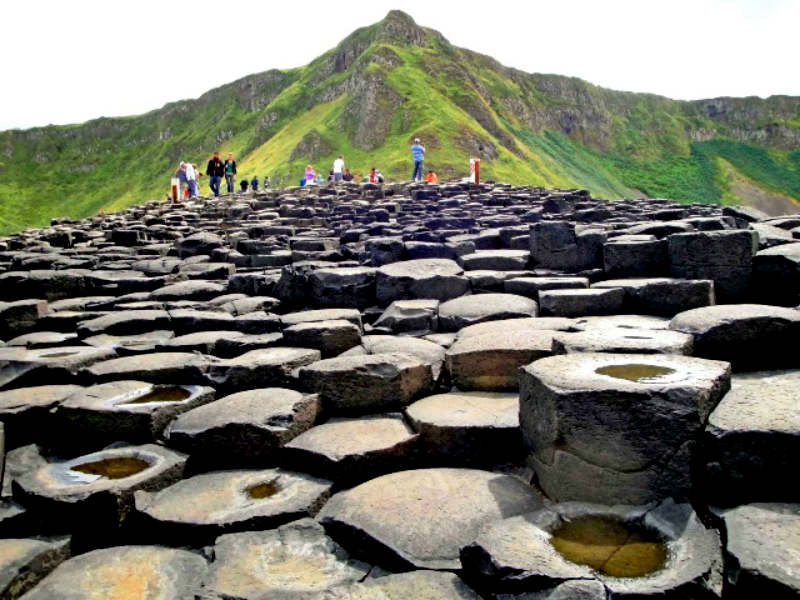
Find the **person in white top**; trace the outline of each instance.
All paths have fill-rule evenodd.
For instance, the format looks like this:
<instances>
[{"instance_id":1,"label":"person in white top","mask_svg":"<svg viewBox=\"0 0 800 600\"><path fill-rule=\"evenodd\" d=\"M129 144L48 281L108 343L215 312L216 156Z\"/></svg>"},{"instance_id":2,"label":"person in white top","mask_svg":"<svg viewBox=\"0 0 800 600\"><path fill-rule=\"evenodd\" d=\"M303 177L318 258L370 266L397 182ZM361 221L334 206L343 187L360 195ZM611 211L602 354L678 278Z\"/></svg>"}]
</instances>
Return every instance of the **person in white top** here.
<instances>
[{"instance_id":1,"label":"person in white top","mask_svg":"<svg viewBox=\"0 0 800 600\"><path fill-rule=\"evenodd\" d=\"M341 154L333 163L333 167L334 181L337 182L342 182L342 177L344 166L344 159Z\"/></svg>"},{"instance_id":2,"label":"person in white top","mask_svg":"<svg viewBox=\"0 0 800 600\"><path fill-rule=\"evenodd\" d=\"M197 178L195 169L191 163L185 163L185 172L187 181L189 188L189 193L190 197L196 197L198 189L197 184Z\"/></svg>"}]
</instances>

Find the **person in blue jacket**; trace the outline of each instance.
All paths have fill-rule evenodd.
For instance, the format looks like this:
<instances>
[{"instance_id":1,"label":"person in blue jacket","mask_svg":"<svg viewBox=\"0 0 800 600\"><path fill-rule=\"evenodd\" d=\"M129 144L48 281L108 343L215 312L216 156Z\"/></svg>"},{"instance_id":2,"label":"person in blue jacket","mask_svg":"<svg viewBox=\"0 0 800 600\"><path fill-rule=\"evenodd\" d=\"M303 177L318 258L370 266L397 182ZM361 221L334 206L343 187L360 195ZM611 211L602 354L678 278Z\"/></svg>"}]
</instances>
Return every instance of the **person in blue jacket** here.
<instances>
[{"instance_id":1,"label":"person in blue jacket","mask_svg":"<svg viewBox=\"0 0 800 600\"><path fill-rule=\"evenodd\" d=\"M421 143L420 138L415 138L414 143L411 147L412 158L414 162L414 167L412 175L412 181L421 181L423 178L423 165L425 153L425 148Z\"/></svg>"},{"instance_id":2,"label":"person in blue jacket","mask_svg":"<svg viewBox=\"0 0 800 600\"><path fill-rule=\"evenodd\" d=\"M257 192L259 189L259 181L257 175L254 175L250 183L251 187L252 192Z\"/></svg>"}]
</instances>

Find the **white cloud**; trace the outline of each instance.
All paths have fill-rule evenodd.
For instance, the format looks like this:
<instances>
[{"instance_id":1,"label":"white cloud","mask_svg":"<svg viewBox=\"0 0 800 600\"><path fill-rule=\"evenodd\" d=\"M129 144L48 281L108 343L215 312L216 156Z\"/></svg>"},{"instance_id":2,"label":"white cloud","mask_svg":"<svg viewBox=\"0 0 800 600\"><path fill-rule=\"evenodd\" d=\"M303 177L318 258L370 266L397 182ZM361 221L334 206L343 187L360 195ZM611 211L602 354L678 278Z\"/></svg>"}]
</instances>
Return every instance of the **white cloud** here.
<instances>
[{"instance_id":1,"label":"white cloud","mask_svg":"<svg viewBox=\"0 0 800 600\"><path fill-rule=\"evenodd\" d=\"M610 0L439 2L407 0L400 5L380 0L341 2L270 3L240 0L180 2L138 0L134 2L29 0L4 4L0 53L4 58L0 129L79 122L95 117L136 114L160 107L166 102L199 95L212 88L253 72L303 65L332 47L355 28L379 21L391 8L403 8L420 24L439 30L454 44L488 54L507 65L527 71L577 76L605 87L690 99L729 95L800 95L795 29L800 19L800 0L673 0L669 2Z\"/></svg>"}]
</instances>

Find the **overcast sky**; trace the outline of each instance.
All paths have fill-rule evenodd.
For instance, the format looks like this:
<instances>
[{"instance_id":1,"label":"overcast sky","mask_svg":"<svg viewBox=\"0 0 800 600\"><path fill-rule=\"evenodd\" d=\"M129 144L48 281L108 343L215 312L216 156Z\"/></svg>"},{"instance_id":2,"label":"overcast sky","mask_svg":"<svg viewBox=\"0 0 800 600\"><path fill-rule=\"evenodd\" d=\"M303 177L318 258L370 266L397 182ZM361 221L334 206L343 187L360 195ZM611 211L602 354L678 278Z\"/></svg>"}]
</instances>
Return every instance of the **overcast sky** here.
<instances>
[{"instance_id":1,"label":"overcast sky","mask_svg":"<svg viewBox=\"0 0 800 600\"><path fill-rule=\"evenodd\" d=\"M493 56L506 65L528 71L576 76L612 89L656 93L680 99L773 94L800 95L800 75L797 27L800 23L800 0L496 0L452 2L406 0L402 3L379 0L280 2L225 0L206 1L100 0L12 0L3 3L0 53L3 57L0 129L80 122L94 117L139 114L159 107L167 102L194 96L250 73L303 65L332 47L356 28L379 21L392 7L407 11L418 23L438 30L453 43Z\"/></svg>"}]
</instances>

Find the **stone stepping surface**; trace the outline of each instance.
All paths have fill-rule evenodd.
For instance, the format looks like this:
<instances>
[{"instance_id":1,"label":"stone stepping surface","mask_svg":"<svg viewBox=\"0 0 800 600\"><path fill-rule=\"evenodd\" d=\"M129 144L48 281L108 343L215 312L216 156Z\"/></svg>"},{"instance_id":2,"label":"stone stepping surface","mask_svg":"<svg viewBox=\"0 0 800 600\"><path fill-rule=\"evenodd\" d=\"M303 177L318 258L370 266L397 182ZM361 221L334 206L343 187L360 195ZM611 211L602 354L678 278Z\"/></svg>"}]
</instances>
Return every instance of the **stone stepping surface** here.
<instances>
[{"instance_id":1,"label":"stone stepping surface","mask_svg":"<svg viewBox=\"0 0 800 600\"><path fill-rule=\"evenodd\" d=\"M340 483L360 483L376 476L414 466L417 459L416 455L418 436L403 419L402 415L396 413L349 419L335 418L301 433L283 447L284 461L292 468L326 476Z\"/></svg>"},{"instance_id":2,"label":"stone stepping surface","mask_svg":"<svg viewBox=\"0 0 800 600\"><path fill-rule=\"evenodd\" d=\"M363 557L380 557L383 564L428 569L455 569L459 567L458 552L474 536L482 526L503 516L529 512L541 506L541 495L515 477L477 470L440 468L403 471L383 476L334 495L323 508L318 518L329 533L343 545Z\"/></svg>"},{"instance_id":3,"label":"stone stepping surface","mask_svg":"<svg viewBox=\"0 0 800 600\"><path fill-rule=\"evenodd\" d=\"M321 408L318 397L283 388L266 388L236 393L187 411L178 416L169 425L164 434L165 441L169 446L190 455L190 471L206 471L216 468L249 465L268 465L277 463L279 448L312 426L319 417Z\"/></svg>"},{"instance_id":4,"label":"stone stepping surface","mask_svg":"<svg viewBox=\"0 0 800 600\"><path fill-rule=\"evenodd\" d=\"M605 328L596 327L579 332L557 334L552 336L552 354L565 354L593 352L652 354L656 353L669 354L691 355L693 350L693 336L676 331L664 330L635 330L609 327Z\"/></svg>"},{"instance_id":5,"label":"stone stepping surface","mask_svg":"<svg viewBox=\"0 0 800 600\"><path fill-rule=\"evenodd\" d=\"M335 587L325 592L320 592L308 598L315 600L352 600L364 598L387 599L406 597L413 598L423 598L431 600L479 600L480 596L466 585L459 577L452 573L426 570L420 570L404 573L392 574L374 578L368 578L364 582Z\"/></svg>"},{"instance_id":6,"label":"stone stepping surface","mask_svg":"<svg viewBox=\"0 0 800 600\"><path fill-rule=\"evenodd\" d=\"M329 481L303 474L275 469L260 470L228 470L197 475L177 482L167 488L154 492L140 490L135 495L135 514L131 517L135 522L135 536L168 544L182 540L196 546L207 544L221 534L241 531L267 529L304 517L314 516L327 499L331 485Z\"/></svg>"},{"instance_id":7,"label":"stone stepping surface","mask_svg":"<svg viewBox=\"0 0 800 600\"><path fill-rule=\"evenodd\" d=\"M439 319L440 329L444 331L457 331L469 325L488 321L524 317L532 317L537 315L537 304L530 299L512 294L482 294L470 296L464 296L439 304Z\"/></svg>"},{"instance_id":8,"label":"stone stepping surface","mask_svg":"<svg viewBox=\"0 0 800 600\"><path fill-rule=\"evenodd\" d=\"M452 182L443 184L344 184L282 189L169 204L152 202L83 220L54 218L50 225L0 239L0 597L91 598L395 598L541 600L632 598L797 598L795 570L796 471L800 310L800 216L654 198L603 201L582 190ZM652 573L608 575L630 551L618 539L627 535L657 567Z\"/></svg>"},{"instance_id":9,"label":"stone stepping surface","mask_svg":"<svg viewBox=\"0 0 800 600\"><path fill-rule=\"evenodd\" d=\"M535 361L552 355L554 331L542 329L527 329L523 326L517 329L502 329L497 327L482 334L461 336L447 349L446 356L447 369L452 383L458 390L468 391L478 390L489 391L516 391L519 387L519 368Z\"/></svg>"},{"instance_id":10,"label":"stone stepping surface","mask_svg":"<svg viewBox=\"0 0 800 600\"><path fill-rule=\"evenodd\" d=\"M528 514L493 522L482 529L474 542L462 548L460 556L465 570L489 581L492 588L517 593L558 586L565 581L599 581L612 597L720 597L722 585L722 559L720 537L715 530L706 529L690 506L667 500L654 508L640 508L595 505L578 502L554 505ZM590 593L597 593L589 586Z\"/></svg>"},{"instance_id":11,"label":"stone stepping surface","mask_svg":"<svg viewBox=\"0 0 800 600\"><path fill-rule=\"evenodd\" d=\"M787 350L800 335L800 310L764 305L744 304L712 306L679 313L670 321L670 329L690 334L694 337L694 354L701 357L729 361L735 370L745 370L786 367L795 364L795 359Z\"/></svg>"},{"instance_id":12,"label":"stone stepping surface","mask_svg":"<svg viewBox=\"0 0 800 600\"><path fill-rule=\"evenodd\" d=\"M519 425L519 395L514 393L478 392L454 392L426 397L417 401L408 407L405 412L413 428L419 433L421 449L420 460L429 463L437 463L449 466L468 465L493 465L519 462L522 451L522 440Z\"/></svg>"},{"instance_id":13,"label":"stone stepping surface","mask_svg":"<svg viewBox=\"0 0 800 600\"><path fill-rule=\"evenodd\" d=\"M77 385L41 385L43 386L25 387L0 392L0 419L5 426L4 444L7 451L18 447L33 443L38 440L46 440L52 437L55 425L52 416L52 410L61 402L83 388Z\"/></svg>"},{"instance_id":14,"label":"stone stepping surface","mask_svg":"<svg viewBox=\"0 0 800 600\"><path fill-rule=\"evenodd\" d=\"M377 413L401 408L415 399L432 391L434 382L431 364L409 353L391 353L357 356L346 356L318 361L298 369L298 379L301 386L320 395L324 408L334 414L362 414Z\"/></svg>"},{"instance_id":15,"label":"stone stepping surface","mask_svg":"<svg viewBox=\"0 0 800 600\"><path fill-rule=\"evenodd\" d=\"M132 443L146 443L158 441L167 426L177 415L213 401L215 396L214 389L206 386L184 385L156 385L139 381L123 380L88 387L74 393L59 403L54 415L58 430L59 444L62 448L99 447L121 441Z\"/></svg>"},{"instance_id":16,"label":"stone stepping surface","mask_svg":"<svg viewBox=\"0 0 800 600\"><path fill-rule=\"evenodd\" d=\"M731 382L731 390L725 395L709 417L702 445L705 465L704 486L708 502L714 506L734 506L751 502L800 502L800 493L793 485L786 485L786 473L793 471L794 458L800 449L800 413L797 409L800 371L787 371L756 372L733 375Z\"/></svg>"},{"instance_id":17,"label":"stone stepping surface","mask_svg":"<svg viewBox=\"0 0 800 600\"><path fill-rule=\"evenodd\" d=\"M725 570L726 596L737 598L753 597L758 594L766 594L770 597L783 599L797 597L800 586L800 580L798 576L797 533L800 522L800 504L763 503L759 504L747 504L721 513L727 538ZM763 539L770 539L770 544L764 544Z\"/></svg>"},{"instance_id":18,"label":"stone stepping surface","mask_svg":"<svg viewBox=\"0 0 800 600\"><path fill-rule=\"evenodd\" d=\"M70 556L70 537L59 537L57 538L28 538L18 539L10 538L0 539L0 593L3 598L14 599L19 597L35 585L56 567Z\"/></svg>"},{"instance_id":19,"label":"stone stepping surface","mask_svg":"<svg viewBox=\"0 0 800 600\"><path fill-rule=\"evenodd\" d=\"M445 352L441 345L430 340L406 336L374 335L367 335L362 338L361 347L344 354L359 354L362 348L365 354L376 354L401 353L415 356L430 365L433 378L435 382L439 382L444 371Z\"/></svg>"},{"instance_id":20,"label":"stone stepping surface","mask_svg":"<svg viewBox=\"0 0 800 600\"><path fill-rule=\"evenodd\" d=\"M153 444L110 448L64 461L50 461L40 456L32 456L26 469L13 479L13 498L27 508L38 513L54 530L71 532L75 536L113 538L115 532L125 525L132 509L134 492L141 489L156 490L170 485L181 479L187 456Z\"/></svg>"},{"instance_id":21,"label":"stone stepping surface","mask_svg":"<svg viewBox=\"0 0 800 600\"><path fill-rule=\"evenodd\" d=\"M368 564L350 558L346 551L327 536L321 526L312 519L302 519L270 530L235 533L219 536L214 545L214 559L204 585L208 597L247 598L309 598L332 588L358 583L370 573Z\"/></svg>"},{"instance_id":22,"label":"stone stepping surface","mask_svg":"<svg viewBox=\"0 0 800 600\"><path fill-rule=\"evenodd\" d=\"M50 600L56 598L73 598L77 600L89 600L97 598L190 598L199 596L202 590L202 582L207 570L207 560L199 554L184 550L152 546L125 546L97 550L76 556L62 563L22 598L26 600Z\"/></svg>"},{"instance_id":23,"label":"stone stepping surface","mask_svg":"<svg viewBox=\"0 0 800 600\"><path fill-rule=\"evenodd\" d=\"M67 346L29 350L22 347L11 346L0 349L0 390L24 387L38 383L57 384L69 384L78 383L81 369L98 362L103 362L116 356L114 347Z\"/></svg>"}]
</instances>

